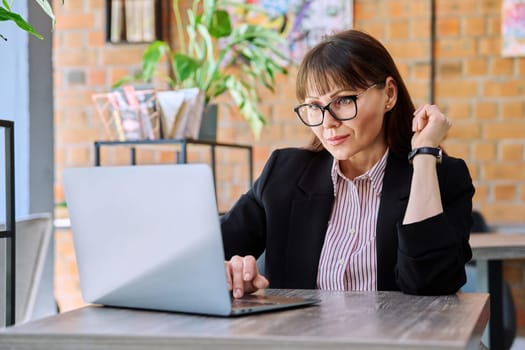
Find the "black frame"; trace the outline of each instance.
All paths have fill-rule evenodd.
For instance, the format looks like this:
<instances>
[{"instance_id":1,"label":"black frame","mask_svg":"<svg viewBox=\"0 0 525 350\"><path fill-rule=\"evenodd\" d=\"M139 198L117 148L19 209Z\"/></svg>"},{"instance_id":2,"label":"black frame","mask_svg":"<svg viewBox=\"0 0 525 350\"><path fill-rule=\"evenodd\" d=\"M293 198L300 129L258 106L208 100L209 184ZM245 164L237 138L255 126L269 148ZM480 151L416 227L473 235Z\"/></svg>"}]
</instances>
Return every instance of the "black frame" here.
<instances>
[{"instance_id":1,"label":"black frame","mask_svg":"<svg viewBox=\"0 0 525 350\"><path fill-rule=\"evenodd\" d=\"M14 124L12 121L0 120L0 127L5 129L5 182L6 192L5 196L6 214L5 218L6 222L5 230L0 232L0 238L6 239L6 252L5 259L6 273L5 316L5 326L12 326L15 322L15 277L16 273L15 268L15 263L16 259L15 252L15 239L16 235L15 214L15 200L14 149Z\"/></svg>"},{"instance_id":2,"label":"black frame","mask_svg":"<svg viewBox=\"0 0 525 350\"><path fill-rule=\"evenodd\" d=\"M162 27L161 22L163 21L161 7L161 0L149 0L154 3L155 13L155 38L150 41L130 41L124 38L116 41L111 40L112 14L112 2L116 0L105 0L106 4L106 42L116 44L137 44L153 42L154 40L161 39L162 35ZM130 3L136 0L118 0ZM125 22L123 23L124 27L125 27Z\"/></svg>"}]
</instances>

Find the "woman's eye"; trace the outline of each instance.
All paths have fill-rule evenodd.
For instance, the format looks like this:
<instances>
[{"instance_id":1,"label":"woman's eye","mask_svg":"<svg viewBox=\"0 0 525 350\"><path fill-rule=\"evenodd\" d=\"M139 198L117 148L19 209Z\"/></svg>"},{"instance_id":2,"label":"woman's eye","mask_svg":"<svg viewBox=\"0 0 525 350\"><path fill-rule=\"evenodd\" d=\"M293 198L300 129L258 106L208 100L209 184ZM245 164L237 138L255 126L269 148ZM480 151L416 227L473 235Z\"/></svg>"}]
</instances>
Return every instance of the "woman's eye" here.
<instances>
[{"instance_id":1,"label":"woman's eye","mask_svg":"<svg viewBox=\"0 0 525 350\"><path fill-rule=\"evenodd\" d=\"M336 104L340 105L344 105L353 104L353 96L340 96L342 97L338 97L334 102Z\"/></svg>"},{"instance_id":2,"label":"woman's eye","mask_svg":"<svg viewBox=\"0 0 525 350\"><path fill-rule=\"evenodd\" d=\"M314 104L308 104L307 107L310 110L315 111L320 109L320 107L318 105Z\"/></svg>"}]
</instances>

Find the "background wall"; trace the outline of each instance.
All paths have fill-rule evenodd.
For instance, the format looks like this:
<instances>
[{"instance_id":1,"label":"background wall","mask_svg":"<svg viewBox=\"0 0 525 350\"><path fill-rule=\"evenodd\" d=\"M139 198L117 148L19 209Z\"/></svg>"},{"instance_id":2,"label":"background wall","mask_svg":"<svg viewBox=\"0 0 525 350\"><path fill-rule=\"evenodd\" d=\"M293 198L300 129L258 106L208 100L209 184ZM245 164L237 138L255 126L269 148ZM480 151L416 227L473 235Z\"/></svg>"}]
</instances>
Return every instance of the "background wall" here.
<instances>
[{"instance_id":1,"label":"background wall","mask_svg":"<svg viewBox=\"0 0 525 350\"><path fill-rule=\"evenodd\" d=\"M473 203L486 217L490 224L508 227L525 224L525 120L524 116L525 58L501 58L501 0L436 0L437 37L435 101L454 123L445 145L448 152L467 161L477 189ZM55 201L63 201L61 171L65 166L93 165L93 141L105 138L104 130L91 102L91 94L108 90L117 79L138 69L143 45L112 45L104 42L104 0L68 0L63 7L56 0L57 24L54 43L55 91ZM387 46L398 64L417 106L430 100L430 35L431 1L354 0L354 26L373 34ZM239 114L224 104L219 109L219 141L253 144L255 155L255 174L259 173L271 150L279 147L304 145L310 138L310 131L297 121L292 111L295 102L294 85L295 68L291 68L289 76L279 77L276 94L265 94L261 107L270 122L259 140L254 139ZM75 307L81 303L69 230L57 231L56 294L63 309ZM519 260L505 262L505 275L511 284L517 305L519 333L525 336L525 263ZM143 151L139 156L142 162L170 162L174 160L173 152ZM104 153L102 158L113 163L127 162L127 153L122 150ZM228 207L243 188L240 184L235 190L222 191L222 206ZM230 181L236 175L225 168L219 175ZM57 215L67 214L57 210Z\"/></svg>"},{"instance_id":2,"label":"background wall","mask_svg":"<svg viewBox=\"0 0 525 350\"><path fill-rule=\"evenodd\" d=\"M48 18L34 1L21 0L13 4L13 10L29 20L39 32L46 33L46 40L39 40L23 32L12 22L2 22L1 32L8 40L0 40L0 119L14 120L15 136L15 216L21 218L33 213L53 212L54 205L53 190L53 104L51 71L52 43L51 24ZM48 251L33 314L34 318L56 313L55 301L53 295L53 264L54 250L52 244ZM5 202L0 207L0 222L5 220ZM5 183L3 165L0 169L0 182ZM0 142L4 142L3 129L0 133ZM1 186L2 197L6 186ZM0 147L0 152L4 152L4 147ZM2 245L0 255L4 254Z\"/></svg>"}]
</instances>

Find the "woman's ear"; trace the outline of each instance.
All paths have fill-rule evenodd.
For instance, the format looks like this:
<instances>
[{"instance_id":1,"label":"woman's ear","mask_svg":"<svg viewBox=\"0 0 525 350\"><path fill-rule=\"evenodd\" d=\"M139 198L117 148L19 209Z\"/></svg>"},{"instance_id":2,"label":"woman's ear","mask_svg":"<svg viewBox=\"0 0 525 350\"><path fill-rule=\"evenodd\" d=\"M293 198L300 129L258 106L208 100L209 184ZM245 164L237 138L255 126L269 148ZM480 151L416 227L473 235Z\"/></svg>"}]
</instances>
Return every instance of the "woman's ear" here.
<instances>
[{"instance_id":1,"label":"woman's ear","mask_svg":"<svg viewBox=\"0 0 525 350\"><path fill-rule=\"evenodd\" d=\"M398 90L396 81L391 77L387 77L385 83L386 102L385 105L385 112L389 111L395 106L397 99L397 92Z\"/></svg>"}]
</instances>

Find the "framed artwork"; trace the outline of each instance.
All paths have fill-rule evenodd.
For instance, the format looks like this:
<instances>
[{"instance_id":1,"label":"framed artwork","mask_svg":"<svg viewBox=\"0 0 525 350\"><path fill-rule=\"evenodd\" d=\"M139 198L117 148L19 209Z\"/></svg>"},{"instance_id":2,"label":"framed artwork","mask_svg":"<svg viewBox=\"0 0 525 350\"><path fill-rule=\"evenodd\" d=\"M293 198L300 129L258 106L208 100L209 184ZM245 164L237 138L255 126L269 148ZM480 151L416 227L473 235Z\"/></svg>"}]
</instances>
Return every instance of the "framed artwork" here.
<instances>
[{"instance_id":1,"label":"framed artwork","mask_svg":"<svg viewBox=\"0 0 525 350\"><path fill-rule=\"evenodd\" d=\"M259 17L255 16L242 20L245 20L262 25L274 27L286 39L287 45L285 49L293 62L298 63L309 49L319 42L322 37L343 30L353 27L353 0L237 0L243 1L247 4L255 5L263 9L269 14L270 22L266 16Z\"/></svg>"},{"instance_id":2,"label":"framed artwork","mask_svg":"<svg viewBox=\"0 0 525 350\"><path fill-rule=\"evenodd\" d=\"M505 57L525 56L525 0L503 0L502 7L502 55Z\"/></svg>"}]
</instances>

